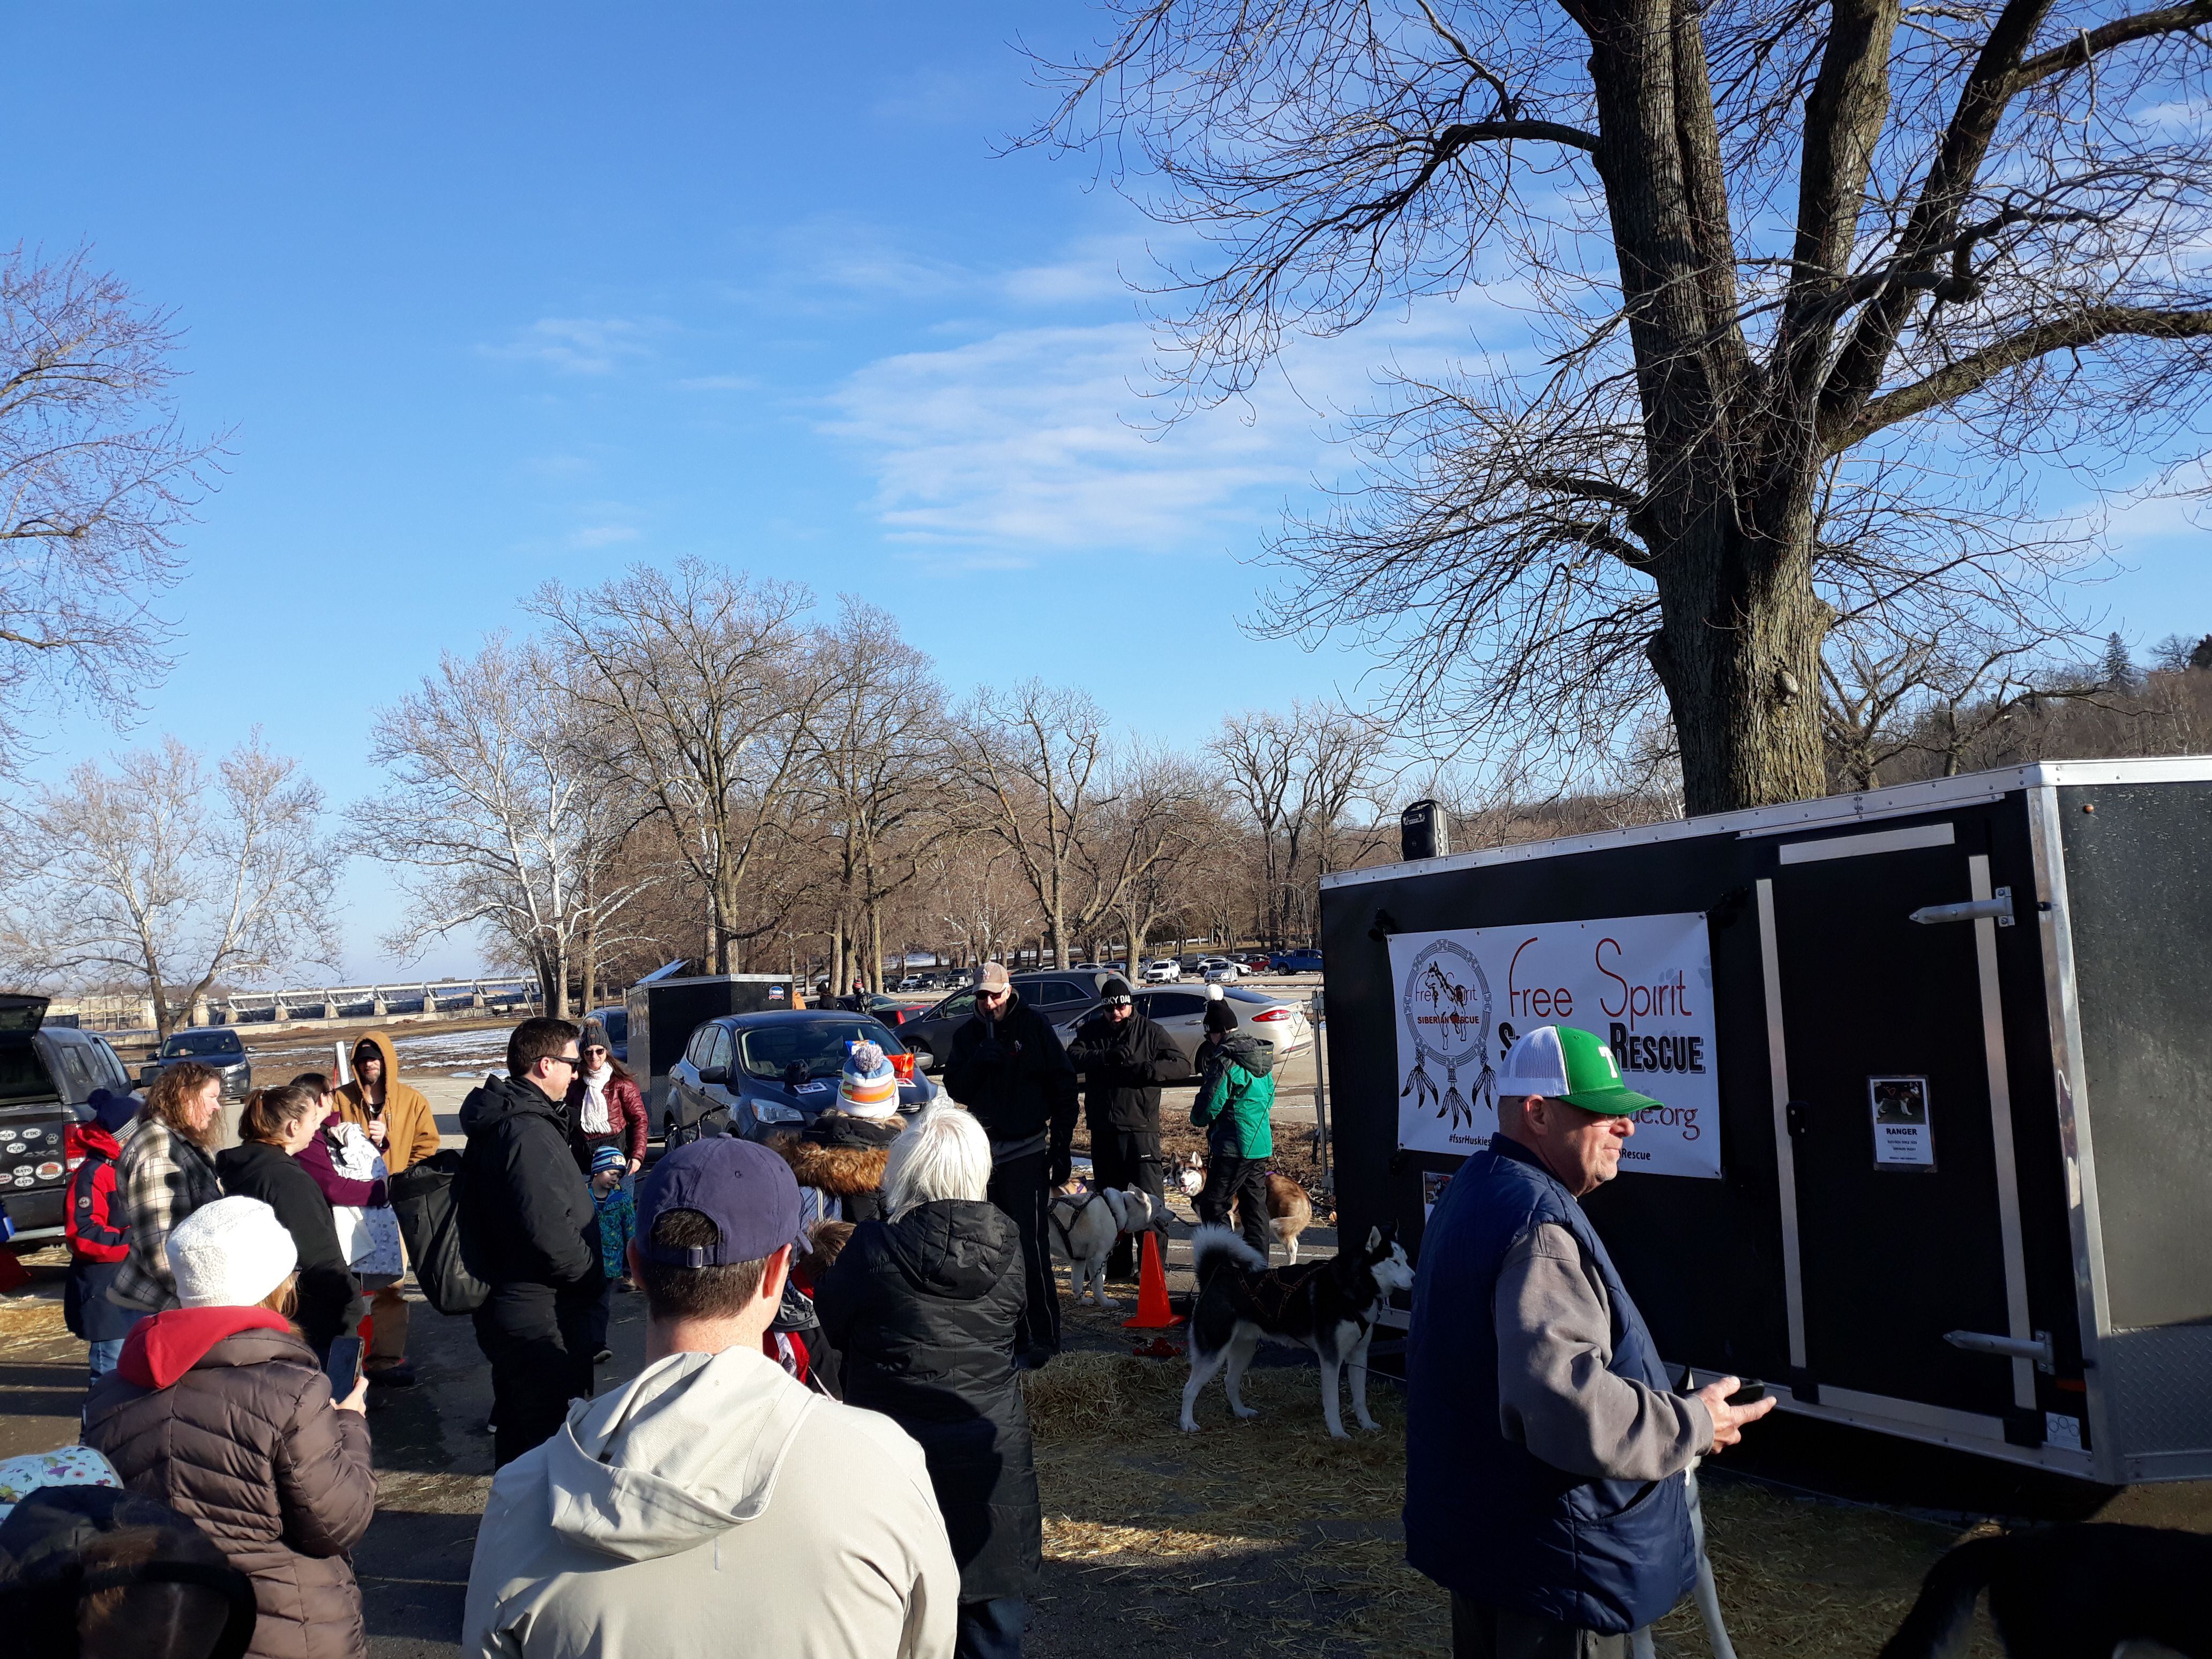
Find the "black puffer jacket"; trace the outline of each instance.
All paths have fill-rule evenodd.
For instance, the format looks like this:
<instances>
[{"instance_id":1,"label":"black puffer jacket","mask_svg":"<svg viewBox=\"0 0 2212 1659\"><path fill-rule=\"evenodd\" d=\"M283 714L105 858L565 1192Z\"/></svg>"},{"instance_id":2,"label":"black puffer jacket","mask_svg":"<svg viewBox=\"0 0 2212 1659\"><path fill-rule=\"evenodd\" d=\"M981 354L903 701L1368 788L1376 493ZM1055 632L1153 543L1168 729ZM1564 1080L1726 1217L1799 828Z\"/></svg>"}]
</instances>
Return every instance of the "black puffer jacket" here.
<instances>
[{"instance_id":1,"label":"black puffer jacket","mask_svg":"<svg viewBox=\"0 0 2212 1659\"><path fill-rule=\"evenodd\" d=\"M961 1572L963 1601L1035 1594L1041 1567L1042 1523L1029 1424L1012 1354L1013 1329L1025 1297L1018 1237L1012 1219L989 1203L946 1200L921 1205L895 1221L862 1223L815 1291L816 1308L830 1341L842 1352L845 1401L890 1416L921 1445Z\"/></svg>"},{"instance_id":2,"label":"black puffer jacket","mask_svg":"<svg viewBox=\"0 0 2212 1659\"><path fill-rule=\"evenodd\" d=\"M996 1023L975 1014L955 1032L943 1079L948 1094L971 1111L994 1143L1023 1143L1049 1133L1049 1149L1058 1157L1073 1140L1077 1101L1075 1072L1051 1024L1015 994L1006 1012Z\"/></svg>"},{"instance_id":3,"label":"black puffer jacket","mask_svg":"<svg viewBox=\"0 0 2212 1659\"><path fill-rule=\"evenodd\" d=\"M292 1237L298 1253L298 1324L301 1333L319 1353L325 1353L333 1338L351 1332L357 1325L359 1286L350 1272L337 1234L331 1205L308 1170L276 1146L251 1140L217 1154L216 1167L225 1195L252 1197L268 1204Z\"/></svg>"},{"instance_id":4,"label":"black puffer jacket","mask_svg":"<svg viewBox=\"0 0 2212 1659\"><path fill-rule=\"evenodd\" d=\"M598 1294L603 1281L597 1212L587 1183L571 1155L563 1109L527 1081L502 1077L489 1079L465 1100L459 1118L467 1140L455 1189L465 1262L488 1285L541 1285L568 1294Z\"/></svg>"},{"instance_id":5,"label":"black puffer jacket","mask_svg":"<svg viewBox=\"0 0 2212 1659\"><path fill-rule=\"evenodd\" d=\"M1159 1132L1160 1084L1188 1076L1190 1068L1181 1050L1164 1028L1139 1012L1118 1024L1103 1011L1081 1025L1068 1050L1070 1060L1085 1078L1086 1125L1094 1136L1105 1130Z\"/></svg>"}]
</instances>

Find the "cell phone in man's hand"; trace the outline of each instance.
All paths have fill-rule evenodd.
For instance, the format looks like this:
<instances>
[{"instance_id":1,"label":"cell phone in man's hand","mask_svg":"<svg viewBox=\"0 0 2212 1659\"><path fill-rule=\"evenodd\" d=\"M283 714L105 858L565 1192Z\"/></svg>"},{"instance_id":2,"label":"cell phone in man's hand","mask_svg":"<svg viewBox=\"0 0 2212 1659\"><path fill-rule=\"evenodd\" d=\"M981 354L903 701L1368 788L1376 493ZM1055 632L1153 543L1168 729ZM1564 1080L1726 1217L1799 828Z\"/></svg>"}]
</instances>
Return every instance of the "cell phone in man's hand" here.
<instances>
[{"instance_id":1,"label":"cell phone in man's hand","mask_svg":"<svg viewBox=\"0 0 2212 1659\"><path fill-rule=\"evenodd\" d=\"M1741 1407L1758 1402L1765 1397L1766 1390L1763 1382L1750 1381L1727 1396L1725 1403L1731 1407Z\"/></svg>"},{"instance_id":2,"label":"cell phone in man's hand","mask_svg":"<svg viewBox=\"0 0 2212 1659\"><path fill-rule=\"evenodd\" d=\"M325 1367L334 1401L343 1401L350 1396L360 1382L363 1358L363 1344L358 1336L342 1335L333 1340Z\"/></svg>"}]
</instances>

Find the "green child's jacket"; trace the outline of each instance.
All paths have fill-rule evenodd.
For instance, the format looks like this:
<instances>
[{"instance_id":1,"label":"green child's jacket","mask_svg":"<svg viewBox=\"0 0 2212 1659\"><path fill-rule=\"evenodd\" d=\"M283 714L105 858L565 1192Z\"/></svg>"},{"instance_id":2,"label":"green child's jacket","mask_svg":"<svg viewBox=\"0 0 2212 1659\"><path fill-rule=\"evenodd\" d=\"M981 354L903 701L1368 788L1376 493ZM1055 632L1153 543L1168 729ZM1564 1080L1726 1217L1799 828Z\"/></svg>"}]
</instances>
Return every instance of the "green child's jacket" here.
<instances>
[{"instance_id":1,"label":"green child's jacket","mask_svg":"<svg viewBox=\"0 0 2212 1659\"><path fill-rule=\"evenodd\" d=\"M1206 1060L1204 1078L1189 1119L1194 1127L1208 1127L1208 1150L1216 1156L1264 1158L1273 1156L1272 1110L1274 1091L1273 1046L1261 1041L1240 1035L1227 1038Z\"/></svg>"}]
</instances>

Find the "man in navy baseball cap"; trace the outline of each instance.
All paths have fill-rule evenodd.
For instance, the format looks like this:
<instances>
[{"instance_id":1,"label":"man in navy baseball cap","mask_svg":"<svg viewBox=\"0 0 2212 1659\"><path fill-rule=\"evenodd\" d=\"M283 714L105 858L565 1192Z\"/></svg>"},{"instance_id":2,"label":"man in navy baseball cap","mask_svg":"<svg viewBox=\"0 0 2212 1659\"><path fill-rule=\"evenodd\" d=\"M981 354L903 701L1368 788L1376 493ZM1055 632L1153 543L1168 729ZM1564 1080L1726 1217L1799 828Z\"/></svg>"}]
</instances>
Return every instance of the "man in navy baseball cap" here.
<instances>
[{"instance_id":1,"label":"man in navy baseball cap","mask_svg":"<svg viewBox=\"0 0 2212 1659\"><path fill-rule=\"evenodd\" d=\"M799 1189L787 1162L762 1146L726 1135L693 1142L665 1155L641 1184L629 1262L649 1309L644 1370L597 1400L575 1404L559 1433L500 1470L477 1534L464 1617L463 1653L707 1652L727 1646L737 1632L747 1650L861 1659L895 1652L921 1659L951 1659L960 1577L920 1447L888 1418L846 1407L806 1389L763 1353L763 1338L779 1307L799 1224Z\"/></svg>"}]
</instances>

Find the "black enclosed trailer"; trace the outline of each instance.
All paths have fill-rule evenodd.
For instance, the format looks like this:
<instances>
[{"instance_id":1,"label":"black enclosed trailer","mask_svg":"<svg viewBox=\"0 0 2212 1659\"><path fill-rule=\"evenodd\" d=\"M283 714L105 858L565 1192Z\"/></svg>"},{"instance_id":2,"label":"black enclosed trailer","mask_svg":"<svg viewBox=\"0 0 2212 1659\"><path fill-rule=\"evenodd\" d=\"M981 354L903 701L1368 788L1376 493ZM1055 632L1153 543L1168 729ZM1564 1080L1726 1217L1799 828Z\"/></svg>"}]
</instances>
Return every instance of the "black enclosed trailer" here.
<instances>
[{"instance_id":1,"label":"black enclosed trailer","mask_svg":"<svg viewBox=\"0 0 2212 1659\"><path fill-rule=\"evenodd\" d=\"M1347 1237L1389 1219L1414 1243L1439 1185L1495 1126L1492 1069L1516 1030L1558 1019L1607 1036L1632 1085L1664 1103L1639 1118L1620 1178L1585 1200L1670 1363L1765 1380L1789 1409L2113 1483L2212 1476L2212 757L2045 763L1863 793L1346 872L1322 884L1339 1206Z\"/></svg>"},{"instance_id":2,"label":"black enclosed trailer","mask_svg":"<svg viewBox=\"0 0 2212 1659\"><path fill-rule=\"evenodd\" d=\"M690 975L690 963L678 961L647 975L626 990L624 1000L628 1023L628 1067L646 1093L653 1133L663 1133L666 1125L668 1071L682 1056L693 1030L704 1023L727 1015L793 1007L793 981L788 975Z\"/></svg>"}]
</instances>

